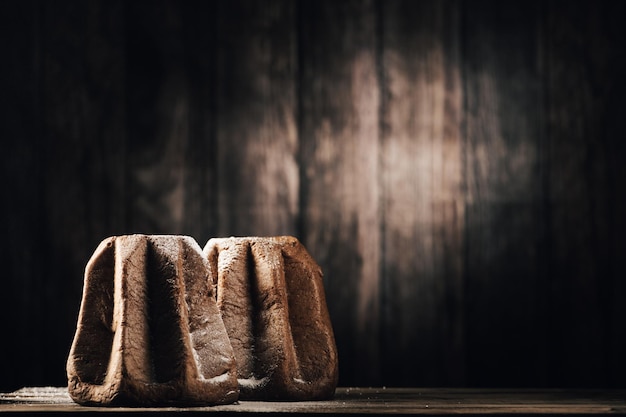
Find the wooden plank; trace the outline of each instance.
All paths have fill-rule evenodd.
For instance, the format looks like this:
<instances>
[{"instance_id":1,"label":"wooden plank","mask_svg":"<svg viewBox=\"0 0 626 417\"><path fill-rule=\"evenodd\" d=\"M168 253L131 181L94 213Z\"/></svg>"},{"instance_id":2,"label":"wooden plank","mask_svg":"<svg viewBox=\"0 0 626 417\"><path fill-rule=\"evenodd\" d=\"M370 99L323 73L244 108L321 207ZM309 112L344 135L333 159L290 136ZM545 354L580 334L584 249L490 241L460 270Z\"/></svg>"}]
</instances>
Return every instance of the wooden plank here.
<instances>
[{"instance_id":1,"label":"wooden plank","mask_svg":"<svg viewBox=\"0 0 626 417\"><path fill-rule=\"evenodd\" d=\"M0 2L3 110L2 175L6 193L0 263L7 266L0 310L10 318L4 333L16 342L2 344L2 386L64 383L64 364L76 321L84 265L98 242L107 235L130 232L191 234L200 241L217 234L297 234L325 270L328 298L340 348L343 384L439 382L478 385L623 386L626 360L624 253L626 152L622 131L625 84L624 5L616 2L462 2L461 34L453 20L457 2L281 2L265 3L65 1L9 1ZM462 77L465 96L459 97L456 77ZM459 193L465 193L467 206L457 204ZM460 245L466 249L464 264L459 260ZM458 144L459 125L467 139Z\"/></svg>"},{"instance_id":2,"label":"wooden plank","mask_svg":"<svg viewBox=\"0 0 626 417\"><path fill-rule=\"evenodd\" d=\"M128 67L127 74L129 142L129 180L132 198L129 202L130 229L135 232L148 233L184 234L195 237L201 244L216 233L216 197L217 193L215 135L215 80L216 54L215 43L216 7L213 2L188 1L184 3L163 0L128 3Z\"/></svg>"},{"instance_id":3,"label":"wooden plank","mask_svg":"<svg viewBox=\"0 0 626 417\"><path fill-rule=\"evenodd\" d=\"M4 197L0 208L3 239L0 244L0 262L3 266L3 290L0 294L0 314L8 319L4 321L2 351L2 377L0 381L0 389L11 390L26 384L43 383L40 349L43 337L39 331L43 312L41 302L44 294L32 290L42 286L42 274L43 266L39 255L41 242L39 241L44 211L42 198L43 154L39 151L43 143L41 136L41 106L40 11L36 1L6 1L0 3L0 35L3 41L0 45L0 56L4 57L0 70L0 102L2 149L0 156L1 175ZM21 357L32 358L29 361L14 360Z\"/></svg>"},{"instance_id":4,"label":"wooden plank","mask_svg":"<svg viewBox=\"0 0 626 417\"><path fill-rule=\"evenodd\" d=\"M202 246L209 238L216 236L218 232L217 199L216 105L216 97L217 51L216 47L217 33L217 3L200 0L180 2L182 20L184 21L182 36L183 47L186 52L184 63L186 70L186 78L189 88L188 143L186 149L184 169L184 216L181 229L183 234L194 236Z\"/></svg>"},{"instance_id":5,"label":"wooden plank","mask_svg":"<svg viewBox=\"0 0 626 417\"><path fill-rule=\"evenodd\" d=\"M100 407L85 407L72 402L65 388L49 388L26 388L10 393L0 395L0 413L83 413L104 412L108 415L139 415L163 413L201 414L214 413L221 415L265 415L269 413L283 415L371 415L551 415L555 416L588 415L626 415L626 391L562 390L533 390L479 389L403 388L338 388L334 399L326 401L286 402L262 401L240 401L235 404L206 407L172 407L150 408Z\"/></svg>"},{"instance_id":6,"label":"wooden plank","mask_svg":"<svg viewBox=\"0 0 626 417\"><path fill-rule=\"evenodd\" d=\"M219 6L218 39L217 102L218 116L217 125L218 235L223 236L237 235L241 236L295 234L299 181L297 161L298 143L296 121L297 110L296 89L297 72L295 5L293 1L275 0L262 3L242 0L221 2Z\"/></svg>"},{"instance_id":7,"label":"wooden plank","mask_svg":"<svg viewBox=\"0 0 626 417\"><path fill-rule=\"evenodd\" d=\"M38 242L37 253L46 269L39 270L41 285L28 289L40 295L40 309L35 332L40 333L41 341L34 357L39 358L43 378L47 383L66 384L65 361L75 328L82 287L84 267L93 250L103 238L123 229L125 218L125 148L124 82L124 8L122 1L68 1L60 8L49 2L41 2L41 24L42 118L42 168L42 229L28 238Z\"/></svg>"},{"instance_id":8,"label":"wooden plank","mask_svg":"<svg viewBox=\"0 0 626 417\"><path fill-rule=\"evenodd\" d=\"M344 384L375 384L379 379L379 339L380 308L379 272L380 262L379 175L379 128L378 115L380 103L376 65L376 9L373 1L303 1L301 5L299 22L300 32L300 132L301 137L302 209L301 233L305 245L324 270L327 298L339 350L340 381Z\"/></svg>"},{"instance_id":9,"label":"wooden plank","mask_svg":"<svg viewBox=\"0 0 626 417\"><path fill-rule=\"evenodd\" d=\"M132 197L129 201L129 218L130 228L133 232L151 234L182 234L185 223L185 204L188 200L185 186L188 174L186 165L190 142L191 90L195 87L189 84L187 73L187 61L188 51L183 34L186 23L183 18L180 4L173 1L162 0L155 2L150 1L129 3L127 9L127 53L128 59L126 75L128 128L128 168L129 190Z\"/></svg>"},{"instance_id":10,"label":"wooden plank","mask_svg":"<svg viewBox=\"0 0 626 417\"><path fill-rule=\"evenodd\" d=\"M623 263L625 223L622 213L626 207L623 191L626 187L624 160L626 153L621 125L624 112L623 96L626 91L623 75L626 68L625 47L625 31L617 16L624 16L624 5L620 3L578 1L574 2L551 2L546 10L546 67L548 144L546 148L547 178L547 195L549 204L551 247L550 259L552 308L552 352L553 374L558 376L557 383L566 386L587 386L624 385L623 375L626 367L622 352L626 346L626 329L623 324L625 291Z\"/></svg>"},{"instance_id":11,"label":"wooden plank","mask_svg":"<svg viewBox=\"0 0 626 417\"><path fill-rule=\"evenodd\" d=\"M459 70L459 50L460 8L457 2L417 2L400 0L381 3L382 35L383 100L382 164L384 229L383 233L384 329L382 370L385 384L428 386L462 384L464 376L463 257L464 198L462 193L461 124L462 93Z\"/></svg>"},{"instance_id":12,"label":"wooden plank","mask_svg":"<svg viewBox=\"0 0 626 417\"><path fill-rule=\"evenodd\" d=\"M542 235L541 188L539 149L541 137L541 79L539 75L538 6L530 2L505 3L494 1L482 1L467 4L464 11L463 69L465 89L465 124L466 248L466 330L468 383L473 386L536 386L542 384L546 363L543 343L546 289L542 274L540 246Z\"/></svg>"}]
</instances>

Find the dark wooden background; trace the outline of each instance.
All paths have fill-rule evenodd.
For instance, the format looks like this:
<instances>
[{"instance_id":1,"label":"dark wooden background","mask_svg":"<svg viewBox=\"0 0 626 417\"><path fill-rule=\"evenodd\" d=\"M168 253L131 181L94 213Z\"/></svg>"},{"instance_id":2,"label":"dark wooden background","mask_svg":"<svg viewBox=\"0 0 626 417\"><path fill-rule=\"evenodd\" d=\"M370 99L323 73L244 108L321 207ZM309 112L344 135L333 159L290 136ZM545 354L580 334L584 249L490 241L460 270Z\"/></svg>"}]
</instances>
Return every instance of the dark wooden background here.
<instances>
[{"instance_id":1,"label":"dark wooden background","mask_svg":"<svg viewBox=\"0 0 626 417\"><path fill-rule=\"evenodd\" d=\"M190 234L202 245L215 236L288 234L298 236L324 270L327 298L340 354L340 385L521 387L626 387L626 167L626 1L368 0L166 1L0 0L0 69L2 159L1 320L0 390L24 386L65 384L65 362L75 327L86 262L99 242L110 235L136 233Z\"/></svg>"}]
</instances>

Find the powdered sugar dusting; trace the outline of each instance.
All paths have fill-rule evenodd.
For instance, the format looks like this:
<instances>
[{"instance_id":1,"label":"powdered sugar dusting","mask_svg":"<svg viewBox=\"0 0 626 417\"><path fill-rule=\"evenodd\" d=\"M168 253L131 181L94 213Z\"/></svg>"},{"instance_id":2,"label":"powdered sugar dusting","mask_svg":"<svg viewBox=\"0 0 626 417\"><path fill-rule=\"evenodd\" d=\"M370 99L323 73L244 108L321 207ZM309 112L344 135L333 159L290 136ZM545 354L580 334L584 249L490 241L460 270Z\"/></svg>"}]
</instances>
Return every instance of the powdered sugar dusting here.
<instances>
[{"instance_id":1,"label":"powdered sugar dusting","mask_svg":"<svg viewBox=\"0 0 626 417\"><path fill-rule=\"evenodd\" d=\"M251 378L244 379L242 378L237 380L240 386L240 387L248 389L254 389L262 387L268 383L270 378L266 377L261 379Z\"/></svg>"},{"instance_id":2,"label":"powdered sugar dusting","mask_svg":"<svg viewBox=\"0 0 626 417\"><path fill-rule=\"evenodd\" d=\"M227 382L230 378L230 374L227 372L220 375L207 379L203 378L205 380L211 383L216 384Z\"/></svg>"}]
</instances>

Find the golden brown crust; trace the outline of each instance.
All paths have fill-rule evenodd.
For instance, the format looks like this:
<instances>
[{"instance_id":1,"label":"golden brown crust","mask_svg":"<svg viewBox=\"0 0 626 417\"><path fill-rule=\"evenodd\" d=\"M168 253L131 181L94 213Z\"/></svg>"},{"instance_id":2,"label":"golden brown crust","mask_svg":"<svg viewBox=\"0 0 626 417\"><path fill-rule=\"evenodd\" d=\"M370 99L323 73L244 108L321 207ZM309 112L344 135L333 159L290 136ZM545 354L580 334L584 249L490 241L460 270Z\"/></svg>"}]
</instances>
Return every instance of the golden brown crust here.
<instances>
[{"instance_id":1,"label":"golden brown crust","mask_svg":"<svg viewBox=\"0 0 626 417\"><path fill-rule=\"evenodd\" d=\"M162 236L130 235L108 238L97 248L86 267L83 297L77 328L67 365L69 393L76 402L83 404L113 405L202 404L230 403L237 399L238 393L234 355L214 298L214 289L207 277L211 277L210 266L194 239L183 236Z\"/></svg>"},{"instance_id":2,"label":"golden brown crust","mask_svg":"<svg viewBox=\"0 0 626 417\"><path fill-rule=\"evenodd\" d=\"M338 369L336 345L326 304L321 270L305 249L296 238L283 236L269 238L251 237L210 239L203 250L212 267L213 275L211 281L217 284L217 302L237 359L239 384L242 399L308 400L331 398L337 385Z\"/></svg>"}]
</instances>

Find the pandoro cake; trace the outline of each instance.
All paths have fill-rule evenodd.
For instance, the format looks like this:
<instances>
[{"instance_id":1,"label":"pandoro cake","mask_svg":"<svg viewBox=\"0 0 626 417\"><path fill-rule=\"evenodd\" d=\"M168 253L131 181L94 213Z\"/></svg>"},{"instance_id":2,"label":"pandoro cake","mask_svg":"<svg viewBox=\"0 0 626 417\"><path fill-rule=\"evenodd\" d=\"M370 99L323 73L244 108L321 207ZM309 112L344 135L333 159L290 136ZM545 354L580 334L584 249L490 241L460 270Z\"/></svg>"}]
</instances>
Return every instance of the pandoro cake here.
<instances>
[{"instance_id":1,"label":"pandoro cake","mask_svg":"<svg viewBox=\"0 0 626 417\"><path fill-rule=\"evenodd\" d=\"M338 380L338 362L336 346L325 298L321 269L298 240L293 237L247 237L215 238L208 241L204 248L204 252L211 266L212 280L217 286L217 304L236 357L240 399L280 400L304 400L327 399L333 396Z\"/></svg>"},{"instance_id":2,"label":"pandoro cake","mask_svg":"<svg viewBox=\"0 0 626 417\"><path fill-rule=\"evenodd\" d=\"M215 290L209 278L215 275L196 241L186 236L163 236L129 235L108 238L100 244L86 266L82 301L75 335L67 363L68 389L73 400L83 405L202 405L232 403L238 399L235 356L215 301Z\"/></svg>"},{"instance_id":3,"label":"pandoro cake","mask_svg":"<svg viewBox=\"0 0 626 417\"><path fill-rule=\"evenodd\" d=\"M171 235L128 235L106 238L94 252L85 269L83 294L76 331L67 363L68 389L73 400L83 405L140 406L176 405L182 406L228 404L238 399L291 401L328 399L333 396L338 380L337 350L325 299L321 270L298 240L292 237L247 237L210 239L203 250L191 237Z\"/></svg>"}]
</instances>

